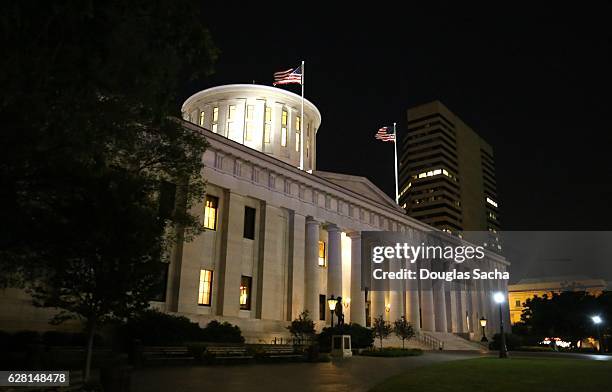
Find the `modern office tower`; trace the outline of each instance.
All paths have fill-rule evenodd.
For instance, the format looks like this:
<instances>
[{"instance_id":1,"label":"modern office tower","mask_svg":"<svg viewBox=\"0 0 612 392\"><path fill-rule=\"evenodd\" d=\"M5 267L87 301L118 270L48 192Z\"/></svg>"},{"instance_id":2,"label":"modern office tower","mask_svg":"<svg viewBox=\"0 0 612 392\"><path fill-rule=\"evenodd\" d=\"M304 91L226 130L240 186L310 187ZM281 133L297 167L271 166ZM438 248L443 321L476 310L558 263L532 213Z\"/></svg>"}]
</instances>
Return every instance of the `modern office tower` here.
<instances>
[{"instance_id":1,"label":"modern office tower","mask_svg":"<svg viewBox=\"0 0 612 392\"><path fill-rule=\"evenodd\" d=\"M405 208L409 215L435 227L448 232L479 231L490 231L495 242L499 228L499 207L496 189L495 167L492 147L458 117L439 101L429 103L408 109L408 128L405 134L400 136L400 205ZM490 244L497 248L498 244Z\"/></svg>"}]
</instances>

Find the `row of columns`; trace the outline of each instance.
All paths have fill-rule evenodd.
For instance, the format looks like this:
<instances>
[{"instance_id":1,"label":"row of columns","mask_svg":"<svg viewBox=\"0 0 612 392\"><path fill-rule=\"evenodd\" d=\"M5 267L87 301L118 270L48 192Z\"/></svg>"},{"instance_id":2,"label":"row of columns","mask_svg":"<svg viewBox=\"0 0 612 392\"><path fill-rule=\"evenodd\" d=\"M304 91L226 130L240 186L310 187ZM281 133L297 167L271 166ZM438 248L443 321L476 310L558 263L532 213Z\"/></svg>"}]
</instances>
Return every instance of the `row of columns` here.
<instances>
[{"instance_id":1,"label":"row of columns","mask_svg":"<svg viewBox=\"0 0 612 392\"><path fill-rule=\"evenodd\" d=\"M403 281L390 281L388 291L374 291L370 293L371 315L372 319L382 314L388 321L393 321L403 316L418 330L459 333L473 333L478 337L482 333L479 319L484 316L487 320L487 335L499 330L499 314L498 305L493 302L492 293L499 290L506 292L506 288L500 281L472 280L471 286L462 281L436 281L433 285L431 280L405 280ZM319 295L342 295L342 256L341 229L332 223L324 226L328 233L327 251L327 288L321 287L319 276L320 270L318 261L319 253L319 232L321 223L310 217L306 217L305 260L306 266L304 306L314 318L319 314ZM366 325L365 302L365 293L361 289L361 236L359 232L349 232L347 235L351 240L350 299L350 322ZM420 267L431 269L431 261L423 261ZM483 266L483 270L488 270L490 266Z\"/></svg>"}]
</instances>

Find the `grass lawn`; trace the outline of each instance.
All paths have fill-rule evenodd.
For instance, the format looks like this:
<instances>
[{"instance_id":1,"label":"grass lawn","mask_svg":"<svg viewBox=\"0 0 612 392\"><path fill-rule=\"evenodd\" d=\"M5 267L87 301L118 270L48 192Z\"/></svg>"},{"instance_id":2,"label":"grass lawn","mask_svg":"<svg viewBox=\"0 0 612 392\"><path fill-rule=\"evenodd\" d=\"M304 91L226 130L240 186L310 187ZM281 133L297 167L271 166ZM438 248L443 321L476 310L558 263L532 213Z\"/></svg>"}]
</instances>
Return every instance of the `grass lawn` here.
<instances>
[{"instance_id":1,"label":"grass lawn","mask_svg":"<svg viewBox=\"0 0 612 392\"><path fill-rule=\"evenodd\" d=\"M495 358L479 358L449 362L418 368L391 378L372 389L371 392L420 391L436 392L441 391L481 391L494 392L509 391L548 392L581 391L585 392L596 391L612 391L612 361L600 361L573 359L529 358L513 358L506 360Z\"/></svg>"},{"instance_id":2,"label":"grass lawn","mask_svg":"<svg viewBox=\"0 0 612 392\"><path fill-rule=\"evenodd\" d=\"M412 349L390 348L386 348L379 350L381 349L364 351L360 354L366 356L381 357L396 357L417 356L422 355L423 351L420 349Z\"/></svg>"}]
</instances>

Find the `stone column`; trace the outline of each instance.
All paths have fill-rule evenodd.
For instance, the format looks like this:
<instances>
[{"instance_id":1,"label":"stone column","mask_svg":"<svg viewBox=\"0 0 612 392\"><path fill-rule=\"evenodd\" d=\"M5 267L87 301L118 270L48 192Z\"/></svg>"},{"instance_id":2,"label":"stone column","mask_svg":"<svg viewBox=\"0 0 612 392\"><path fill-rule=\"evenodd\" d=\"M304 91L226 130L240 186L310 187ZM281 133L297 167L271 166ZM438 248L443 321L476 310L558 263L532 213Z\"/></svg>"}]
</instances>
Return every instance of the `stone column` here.
<instances>
[{"instance_id":1,"label":"stone column","mask_svg":"<svg viewBox=\"0 0 612 392\"><path fill-rule=\"evenodd\" d=\"M433 283L433 296L435 315L435 330L439 332L447 332L446 302L445 289L445 282L440 280Z\"/></svg>"},{"instance_id":2,"label":"stone column","mask_svg":"<svg viewBox=\"0 0 612 392\"><path fill-rule=\"evenodd\" d=\"M361 262L361 232L352 232L347 235L351 238L351 282L350 291L351 295L350 310L350 318L352 323L356 323L364 326L366 325L365 312L365 294L361 287L362 283L361 278L362 267Z\"/></svg>"},{"instance_id":3,"label":"stone column","mask_svg":"<svg viewBox=\"0 0 612 392\"><path fill-rule=\"evenodd\" d=\"M326 228L328 235L328 246L327 289L327 293L328 297L332 295L337 297L342 295L342 263L341 240L341 230L336 225L330 224ZM329 319L331 324L331 310L329 315ZM342 306L340 303L338 306Z\"/></svg>"},{"instance_id":4,"label":"stone column","mask_svg":"<svg viewBox=\"0 0 612 392\"><path fill-rule=\"evenodd\" d=\"M319 320L319 302L320 288L318 272L319 234L319 222L311 217L307 217L305 223L306 227L305 232L305 299L305 309L309 311L312 320Z\"/></svg>"},{"instance_id":5,"label":"stone column","mask_svg":"<svg viewBox=\"0 0 612 392\"><path fill-rule=\"evenodd\" d=\"M406 287L407 287L405 295L406 295L406 313L407 321L411 323L411 324L415 330L420 330L419 300L418 282L415 280L408 280L406 283Z\"/></svg>"},{"instance_id":6,"label":"stone column","mask_svg":"<svg viewBox=\"0 0 612 392\"><path fill-rule=\"evenodd\" d=\"M305 236L306 221L304 216L293 213L292 218L291 230L290 235L292 235L292 253L290 256L292 260L292 265L290 278L291 308L290 317L289 321L296 318L305 308L304 298L305 286ZM309 315L314 319L314 314Z\"/></svg>"},{"instance_id":7,"label":"stone column","mask_svg":"<svg viewBox=\"0 0 612 392\"><path fill-rule=\"evenodd\" d=\"M460 281L454 281L449 283L450 289L450 319L449 328L450 332L457 333L462 332L460 326L461 321L460 318L461 312L458 293Z\"/></svg>"},{"instance_id":8,"label":"stone column","mask_svg":"<svg viewBox=\"0 0 612 392\"><path fill-rule=\"evenodd\" d=\"M420 294L421 304L420 302L421 311L422 329L426 331L435 331L436 321L436 313L434 307L434 302L433 289L431 280L427 279L428 280L420 280ZM423 261L419 268L430 269L432 264L428 261Z\"/></svg>"}]
</instances>

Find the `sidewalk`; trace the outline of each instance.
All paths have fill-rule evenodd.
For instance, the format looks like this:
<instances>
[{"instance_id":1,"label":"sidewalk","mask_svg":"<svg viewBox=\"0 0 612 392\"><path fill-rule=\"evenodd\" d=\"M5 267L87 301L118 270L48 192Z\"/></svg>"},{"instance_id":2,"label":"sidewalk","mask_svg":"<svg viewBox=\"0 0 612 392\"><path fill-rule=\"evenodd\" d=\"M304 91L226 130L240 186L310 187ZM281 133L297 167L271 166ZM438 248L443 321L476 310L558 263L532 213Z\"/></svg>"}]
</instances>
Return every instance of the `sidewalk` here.
<instances>
[{"instance_id":1,"label":"sidewalk","mask_svg":"<svg viewBox=\"0 0 612 392\"><path fill-rule=\"evenodd\" d=\"M479 357L481 354L470 352L453 353L445 352L428 352L421 356L397 358L377 358L356 356L345 360L335 360L329 363L298 363L213 366L147 368L135 371L132 377L132 391L136 392L177 391L175 392L206 391L229 392L236 391L265 392L276 391L309 392L313 391L330 392L364 392L391 376L418 367L441 362Z\"/></svg>"}]
</instances>

